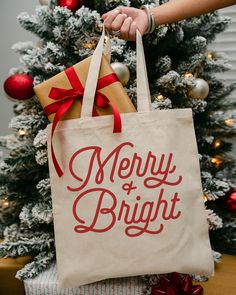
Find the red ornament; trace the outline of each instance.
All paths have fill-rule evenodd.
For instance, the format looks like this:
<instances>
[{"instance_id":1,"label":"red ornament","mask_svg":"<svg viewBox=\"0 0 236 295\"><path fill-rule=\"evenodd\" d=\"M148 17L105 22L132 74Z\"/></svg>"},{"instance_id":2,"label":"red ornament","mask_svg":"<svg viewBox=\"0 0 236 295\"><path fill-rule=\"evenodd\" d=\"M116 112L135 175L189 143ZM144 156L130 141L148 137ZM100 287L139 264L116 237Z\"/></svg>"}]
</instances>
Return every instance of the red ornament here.
<instances>
[{"instance_id":1,"label":"red ornament","mask_svg":"<svg viewBox=\"0 0 236 295\"><path fill-rule=\"evenodd\" d=\"M14 74L7 78L4 83L4 89L7 94L7 95L16 100L25 100L30 98L34 96L33 83L33 78L30 76L26 74Z\"/></svg>"},{"instance_id":2,"label":"red ornament","mask_svg":"<svg viewBox=\"0 0 236 295\"><path fill-rule=\"evenodd\" d=\"M161 276L158 284L151 287L151 295L203 295L203 290L202 286L198 285L192 285L192 280L189 274L182 277L179 273L174 272L174 274L173 272L170 278L169 278L165 276Z\"/></svg>"},{"instance_id":3,"label":"red ornament","mask_svg":"<svg viewBox=\"0 0 236 295\"><path fill-rule=\"evenodd\" d=\"M65 7L66 7L74 13L77 10L82 7L83 3L83 0L58 0L58 6Z\"/></svg>"},{"instance_id":4,"label":"red ornament","mask_svg":"<svg viewBox=\"0 0 236 295\"><path fill-rule=\"evenodd\" d=\"M233 190L230 190L227 201L226 200L227 204L227 208L230 210L228 211L235 212L236 212L236 189L231 189Z\"/></svg>"}]
</instances>

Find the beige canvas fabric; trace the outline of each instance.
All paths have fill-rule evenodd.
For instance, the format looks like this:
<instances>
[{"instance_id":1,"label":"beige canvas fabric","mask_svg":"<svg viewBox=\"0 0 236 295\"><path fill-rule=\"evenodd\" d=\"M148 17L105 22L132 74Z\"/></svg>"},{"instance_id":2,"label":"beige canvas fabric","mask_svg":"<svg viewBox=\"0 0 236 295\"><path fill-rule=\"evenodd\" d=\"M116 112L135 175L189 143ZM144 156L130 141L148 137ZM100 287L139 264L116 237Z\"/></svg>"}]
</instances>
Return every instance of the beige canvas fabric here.
<instances>
[{"instance_id":1,"label":"beige canvas fabric","mask_svg":"<svg viewBox=\"0 0 236 295\"><path fill-rule=\"evenodd\" d=\"M72 287L110 278L169 272L175 271L183 273L211 275L213 271L213 261L209 239L201 185L199 163L191 109L185 109L150 111L150 97L142 45L141 35L137 33L137 53L138 113L121 114L122 126L122 133L112 133L113 125L113 116L91 117L93 101L104 39L104 33L92 59L85 92L81 118L60 122L55 132L53 143L57 158L64 173L62 177L58 177L52 162L50 152L50 126L48 131L49 162L52 192L57 261L60 283L62 287Z\"/></svg>"}]
</instances>

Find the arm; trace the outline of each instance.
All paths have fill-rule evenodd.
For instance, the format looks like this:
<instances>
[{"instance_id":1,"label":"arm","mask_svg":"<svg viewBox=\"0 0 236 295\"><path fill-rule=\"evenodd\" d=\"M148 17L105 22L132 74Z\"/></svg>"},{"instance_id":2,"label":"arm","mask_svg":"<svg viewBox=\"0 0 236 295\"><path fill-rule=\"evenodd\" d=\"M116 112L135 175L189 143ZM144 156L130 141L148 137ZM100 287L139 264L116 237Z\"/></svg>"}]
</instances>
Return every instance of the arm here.
<instances>
[{"instance_id":1,"label":"arm","mask_svg":"<svg viewBox=\"0 0 236 295\"><path fill-rule=\"evenodd\" d=\"M236 0L173 0L158 7L152 9L152 13L153 13L156 25L158 25L170 23L200 15L206 13L231 5L236 4Z\"/></svg>"},{"instance_id":2,"label":"arm","mask_svg":"<svg viewBox=\"0 0 236 295\"><path fill-rule=\"evenodd\" d=\"M236 4L236 0L172 0L157 7L152 8L151 12L153 14L156 26L170 23L200 15L209 12L231 5ZM108 30L119 31L121 32L121 38L128 40L135 40L136 31L137 29L141 32L142 36L146 31L148 24L148 17L145 11L143 10L130 7L120 7L108 12L102 16L105 26Z\"/></svg>"}]
</instances>

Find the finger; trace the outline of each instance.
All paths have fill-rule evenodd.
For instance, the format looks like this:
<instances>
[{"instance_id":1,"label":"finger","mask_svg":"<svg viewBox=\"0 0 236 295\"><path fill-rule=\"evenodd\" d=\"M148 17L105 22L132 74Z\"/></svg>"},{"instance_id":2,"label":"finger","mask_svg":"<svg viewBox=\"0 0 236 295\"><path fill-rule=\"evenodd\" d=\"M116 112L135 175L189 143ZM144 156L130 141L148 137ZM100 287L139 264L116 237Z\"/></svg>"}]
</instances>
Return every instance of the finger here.
<instances>
[{"instance_id":1,"label":"finger","mask_svg":"<svg viewBox=\"0 0 236 295\"><path fill-rule=\"evenodd\" d=\"M130 27L132 23L132 21L133 21L131 17L127 17L129 18L126 18L120 30L121 34L121 37L126 40L130 39L129 38L129 33Z\"/></svg>"},{"instance_id":2,"label":"finger","mask_svg":"<svg viewBox=\"0 0 236 295\"><path fill-rule=\"evenodd\" d=\"M119 11L120 10L116 9L115 10L108 12L106 17L104 21L104 24L107 30L109 31L111 29L111 25L112 23L119 13Z\"/></svg>"},{"instance_id":3,"label":"finger","mask_svg":"<svg viewBox=\"0 0 236 295\"><path fill-rule=\"evenodd\" d=\"M102 16L102 20L105 20L106 18L109 14L110 13L104 13Z\"/></svg>"},{"instance_id":4,"label":"finger","mask_svg":"<svg viewBox=\"0 0 236 295\"><path fill-rule=\"evenodd\" d=\"M125 14L118 14L114 20L113 21L111 25L111 29L115 31L116 31L120 30L123 24L127 17L127 15Z\"/></svg>"},{"instance_id":5,"label":"finger","mask_svg":"<svg viewBox=\"0 0 236 295\"><path fill-rule=\"evenodd\" d=\"M116 8L107 12L102 15L102 19L105 20L107 17L115 12L116 14L121 13L121 11L119 7Z\"/></svg>"},{"instance_id":6,"label":"finger","mask_svg":"<svg viewBox=\"0 0 236 295\"><path fill-rule=\"evenodd\" d=\"M129 35L128 37L130 41L135 41L136 39L136 30L138 29L137 24L136 22L132 22L130 26Z\"/></svg>"}]
</instances>

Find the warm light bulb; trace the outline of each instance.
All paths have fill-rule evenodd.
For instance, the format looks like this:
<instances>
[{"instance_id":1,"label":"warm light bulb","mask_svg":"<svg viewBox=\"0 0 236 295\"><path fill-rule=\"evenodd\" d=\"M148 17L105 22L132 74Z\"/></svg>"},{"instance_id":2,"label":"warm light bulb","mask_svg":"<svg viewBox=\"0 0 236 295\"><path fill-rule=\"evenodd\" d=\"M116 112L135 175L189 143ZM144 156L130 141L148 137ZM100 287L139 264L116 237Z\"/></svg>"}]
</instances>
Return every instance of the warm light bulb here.
<instances>
[{"instance_id":1,"label":"warm light bulb","mask_svg":"<svg viewBox=\"0 0 236 295\"><path fill-rule=\"evenodd\" d=\"M223 162L223 158L222 160L221 156L216 156L218 155L215 156L211 158L211 162L216 166L218 166L222 164Z\"/></svg>"},{"instance_id":2,"label":"warm light bulb","mask_svg":"<svg viewBox=\"0 0 236 295\"><path fill-rule=\"evenodd\" d=\"M210 51L208 54L207 52L207 58L211 60L213 59L213 55Z\"/></svg>"},{"instance_id":3,"label":"warm light bulb","mask_svg":"<svg viewBox=\"0 0 236 295\"><path fill-rule=\"evenodd\" d=\"M228 118L230 119L226 119L224 122L225 125L230 127L235 126L236 126L236 119L232 118Z\"/></svg>"},{"instance_id":4,"label":"warm light bulb","mask_svg":"<svg viewBox=\"0 0 236 295\"><path fill-rule=\"evenodd\" d=\"M161 94L157 96L156 99L156 100L162 102L160 101L164 101L164 99L165 99L163 95L161 95Z\"/></svg>"},{"instance_id":5,"label":"warm light bulb","mask_svg":"<svg viewBox=\"0 0 236 295\"><path fill-rule=\"evenodd\" d=\"M26 130L24 129L19 129L18 134L19 136L23 136L26 135Z\"/></svg>"},{"instance_id":6,"label":"warm light bulb","mask_svg":"<svg viewBox=\"0 0 236 295\"><path fill-rule=\"evenodd\" d=\"M222 141L220 139L216 139L214 143L214 148L218 148L222 145Z\"/></svg>"},{"instance_id":7,"label":"warm light bulb","mask_svg":"<svg viewBox=\"0 0 236 295\"><path fill-rule=\"evenodd\" d=\"M92 49L96 46L92 43L87 42L89 43L84 43L83 46L84 48L88 49Z\"/></svg>"},{"instance_id":8,"label":"warm light bulb","mask_svg":"<svg viewBox=\"0 0 236 295\"><path fill-rule=\"evenodd\" d=\"M193 74L191 72L187 72L183 75L187 78L189 78L193 77Z\"/></svg>"},{"instance_id":9,"label":"warm light bulb","mask_svg":"<svg viewBox=\"0 0 236 295\"><path fill-rule=\"evenodd\" d=\"M5 208L9 207L9 202L8 201L4 201L3 206L3 208Z\"/></svg>"},{"instance_id":10,"label":"warm light bulb","mask_svg":"<svg viewBox=\"0 0 236 295\"><path fill-rule=\"evenodd\" d=\"M105 46L109 40L109 39L106 35L105 37L104 42Z\"/></svg>"},{"instance_id":11,"label":"warm light bulb","mask_svg":"<svg viewBox=\"0 0 236 295\"><path fill-rule=\"evenodd\" d=\"M207 195L204 194L203 196L204 202L207 202L208 200Z\"/></svg>"}]
</instances>

